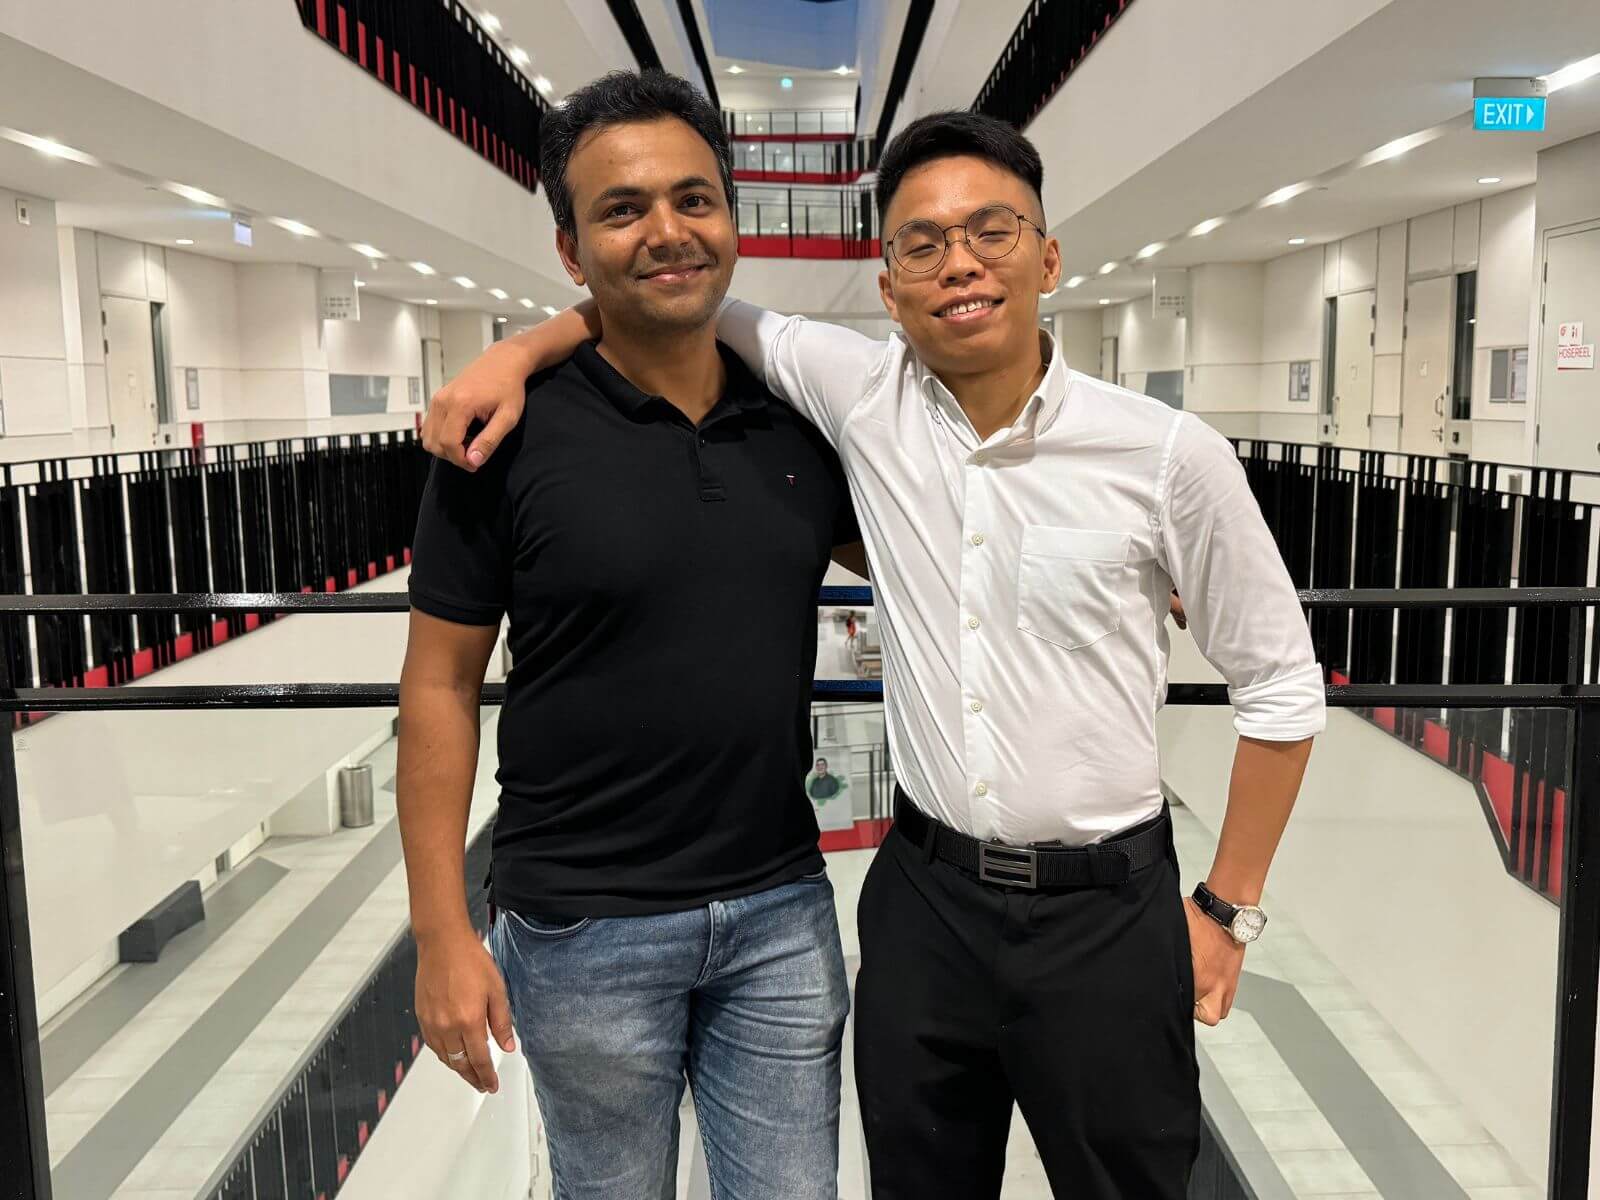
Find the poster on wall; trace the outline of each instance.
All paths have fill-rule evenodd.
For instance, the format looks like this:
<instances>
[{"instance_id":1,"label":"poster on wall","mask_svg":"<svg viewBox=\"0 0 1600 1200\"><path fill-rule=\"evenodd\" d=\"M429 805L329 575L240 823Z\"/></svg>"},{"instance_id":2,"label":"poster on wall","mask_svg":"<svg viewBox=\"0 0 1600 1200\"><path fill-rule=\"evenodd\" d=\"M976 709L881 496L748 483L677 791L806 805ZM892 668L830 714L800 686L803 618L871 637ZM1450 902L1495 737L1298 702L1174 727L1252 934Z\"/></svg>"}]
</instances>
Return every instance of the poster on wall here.
<instances>
[{"instance_id":1,"label":"poster on wall","mask_svg":"<svg viewBox=\"0 0 1600 1200\"><path fill-rule=\"evenodd\" d=\"M1289 363L1288 400L1292 402L1309 402L1311 398L1311 360L1304 360Z\"/></svg>"},{"instance_id":2,"label":"poster on wall","mask_svg":"<svg viewBox=\"0 0 1600 1200\"><path fill-rule=\"evenodd\" d=\"M1593 343L1558 345L1556 352L1556 366L1558 371L1579 370L1593 370L1595 363L1595 347Z\"/></svg>"}]
</instances>

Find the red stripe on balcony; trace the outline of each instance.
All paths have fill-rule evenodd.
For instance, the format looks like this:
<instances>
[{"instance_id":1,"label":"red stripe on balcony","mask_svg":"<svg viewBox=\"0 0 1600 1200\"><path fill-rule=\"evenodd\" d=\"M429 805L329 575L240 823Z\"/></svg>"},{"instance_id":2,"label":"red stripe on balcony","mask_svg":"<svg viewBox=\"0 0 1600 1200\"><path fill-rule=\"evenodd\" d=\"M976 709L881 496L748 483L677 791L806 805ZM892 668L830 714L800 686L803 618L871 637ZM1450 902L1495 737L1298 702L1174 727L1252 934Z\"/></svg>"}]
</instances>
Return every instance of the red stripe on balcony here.
<instances>
[{"instance_id":1,"label":"red stripe on balcony","mask_svg":"<svg viewBox=\"0 0 1600 1200\"><path fill-rule=\"evenodd\" d=\"M375 35L375 53L377 74L380 82L387 82L387 76L386 72L387 60L384 50L384 43L381 36Z\"/></svg>"},{"instance_id":2,"label":"red stripe on balcony","mask_svg":"<svg viewBox=\"0 0 1600 1200\"><path fill-rule=\"evenodd\" d=\"M343 4L339 4L337 10L338 45L341 53L349 55L349 43L347 17L346 9Z\"/></svg>"},{"instance_id":3,"label":"red stripe on balcony","mask_svg":"<svg viewBox=\"0 0 1600 1200\"><path fill-rule=\"evenodd\" d=\"M357 46L360 66L365 69L368 65L366 30L364 22L357 20Z\"/></svg>"},{"instance_id":4,"label":"red stripe on balcony","mask_svg":"<svg viewBox=\"0 0 1600 1200\"><path fill-rule=\"evenodd\" d=\"M318 35L326 41L328 38L328 27L326 7L326 0L316 0L316 18Z\"/></svg>"}]
</instances>

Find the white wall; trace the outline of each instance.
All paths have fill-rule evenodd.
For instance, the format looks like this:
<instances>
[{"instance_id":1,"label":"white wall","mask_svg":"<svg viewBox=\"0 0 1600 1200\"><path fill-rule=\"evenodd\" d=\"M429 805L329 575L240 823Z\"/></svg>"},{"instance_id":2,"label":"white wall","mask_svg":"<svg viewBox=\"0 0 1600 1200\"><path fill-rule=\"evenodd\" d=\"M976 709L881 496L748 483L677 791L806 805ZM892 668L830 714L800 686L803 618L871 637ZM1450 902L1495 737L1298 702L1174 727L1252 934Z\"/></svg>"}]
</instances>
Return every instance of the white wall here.
<instances>
[{"instance_id":1,"label":"white wall","mask_svg":"<svg viewBox=\"0 0 1600 1200\"><path fill-rule=\"evenodd\" d=\"M1321 392L1325 257L1323 247L1312 247L1270 261L1264 268L1262 318L1262 363L1258 390L1259 435L1266 439L1302 442L1317 440L1316 398ZM1311 360L1311 403L1288 401L1289 363Z\"/></svg>"},{"instance_id":2,"label":"white wall","mask_svg":"<svg viewBox=\"0 0 1600 1200\"><path fill-rule=\"evenodd\" d=\"M1103 335L1118 337L1118 368L1125 385L1135 390L1144 390L1146 374L1153 371L1182 370L1185 364L1185 319L1169 317L1154 317L1148 296L1121 304L1109 306L1103 312Z\"/></svg>"},{"instance_id":3,"label":"white wall","mask_svg":"<svg viewBox=\"0 0 1600 1200\"><path fill-rule=\"evenodd\" d=\"M492 319L487 314L457 310L448 310L438 314L445 381L452 380L486 349L493 341Z\"/></svg>"},{"instance_id":4,"label":"white wall","mask_svg":"<svg viewBox=\"0 0 1600 1200\"><path fill-rule=\"evenodd\" d=\"M238 269L230 262L179 251L167 252L167 270L170 391L175 419L185 422L219 422L245 418L241 377ZM191 411L187 407L187 370L196 370L200 408Z\"/></svg>"},{"instance_id":5,"label":"white wall","mask_svg":"<svg viewBox=\"0 0 1600 1200\"><path fill-rule=\"evenodd\" d=\"M422 326L416 305L364 293L360 301L360 321L330 321L322 323L329 373L334 374L384 376L389 378L388 412L421 411L420 381L423 372L421 346ZM410 385L412 378L419 381L419 404L414 410L410 403Z\"/></svg>"},{"instance_id":6,"label":"white wall","mask_svg":"<svg viewBox=\"0 0 1600 1200\"><path fill-rule=\"evenodd\" d=\"M1538 308L1540 291L1535 282L1543 261L1545 238L1551 231L1600 219L1600 134L1594 134L1539 153L1534 238L1535 255L1528 283L1534 288L1529 330L1530 355L1535 365L1555 342L1555 331L1547 324L1541 326ZM1529 405L1534 420L1538 420L1538 368L1530 366ZM1526 441L1528 455L1533 453L1531 429ZM1594 286L1600 291L1600 280ZM1552 322L1561 319L1552 315ZM1591 466L1600 468L1600 461Z\"/></svg>"},{"instance_id":7,"label":"white wall","mask_svg":"<svg viewBox=\"0 0 1600 1200\"><path fill-rule=\"evenodd\" d=\"M1496 404L1489 401L1492 350L1529 345L1537 304L1533 287L1535 269L1535 187L1524 187L1489 197L1482 202L1479 226L1478 265L1472 412L1472 458L1528 463L1526 444L1532 424L1528 419L1531 402L1520 405Z\"/></svg>"},{"instance_id":8,"label":"white wall","mask_svg":"<svg viewBox=\"0 0 1600 1200\"><path fill-rule=\"evenodd\" d=\"M1202 414L1231 433L1246 432L1235 427L1241 415L1255 411L1260 389L1263 312L1264 267L1257 263L1220 263L1202 265L1189 271L1189 309L1186 350L1188 370L1184 388L1184 408Z\"/></svg>"},{"instance_id":9,"label":"white wall","mask_svg":"<svg viewBox=\"0 0 1600 1200\"><path fill-rule=\"evenodd\" d=\"M65 432L71 428L72 410L68 381L68 360L55 207L52 202L30 199L30 224L24 227L15 220L16 194L0 191L0 316L0 402L3 406L6 439Z\"/></svg>"},{"instance_id":10,"label":"white wall","mask_svg":"<svg viewBox=\"0 0 1600 1200\"><path fill-rule=\"evenodd\" d=\"M1092 376L1099 375L1102 328L1102 316L1096 309L1060 311L1053 316L1053 331L1057 344L1066 364L1073 369Z\"/></svg>"}]
</instances>

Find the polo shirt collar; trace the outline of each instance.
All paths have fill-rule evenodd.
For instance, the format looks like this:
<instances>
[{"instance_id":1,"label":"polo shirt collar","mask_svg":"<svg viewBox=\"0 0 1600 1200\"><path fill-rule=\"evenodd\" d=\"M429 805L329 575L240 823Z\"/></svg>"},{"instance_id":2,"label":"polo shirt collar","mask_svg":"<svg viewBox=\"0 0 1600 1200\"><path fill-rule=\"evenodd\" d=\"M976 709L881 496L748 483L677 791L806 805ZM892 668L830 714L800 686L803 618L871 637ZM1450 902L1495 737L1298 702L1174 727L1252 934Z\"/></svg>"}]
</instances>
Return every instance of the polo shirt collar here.
<instances>
[{"instance_id":1,"label":"polo shirt collar","mask_svg":"<svg viewBox=\"0 0 1600 1200\"><path fill-rule=\"evenodd\" d=\"M654 404L676 411L664 397L644 392L630 381L597 351L597 343L587 340L577 349L573 361L591 385L628 416L637 416ZM765 408L770 399L770 393L729 348L719 341L717 347L726 367L727 376L723 394L713 412L729 405L741 410Z\"/></svg>"}]
</instances>

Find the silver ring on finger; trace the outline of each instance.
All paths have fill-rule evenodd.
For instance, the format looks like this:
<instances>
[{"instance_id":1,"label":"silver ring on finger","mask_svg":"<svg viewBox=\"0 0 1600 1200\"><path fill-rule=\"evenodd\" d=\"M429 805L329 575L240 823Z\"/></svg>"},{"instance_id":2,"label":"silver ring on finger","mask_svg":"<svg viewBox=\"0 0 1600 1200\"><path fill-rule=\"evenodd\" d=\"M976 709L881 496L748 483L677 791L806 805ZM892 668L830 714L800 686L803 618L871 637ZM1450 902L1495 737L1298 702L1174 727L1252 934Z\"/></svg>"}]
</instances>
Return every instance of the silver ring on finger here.
<instances>
[{"instance_id":1,"label":"silver ring on finger","mask_svg":"<svg viewBox=\"0 0 1600 1200\"><path fill-rule=\"evenodd\" d=\"M447 1055L449 1062L459 1062L465 1060L468 1056L466 1051L457 1051L451 1052Z\"/></svg>"}]
</instances>

